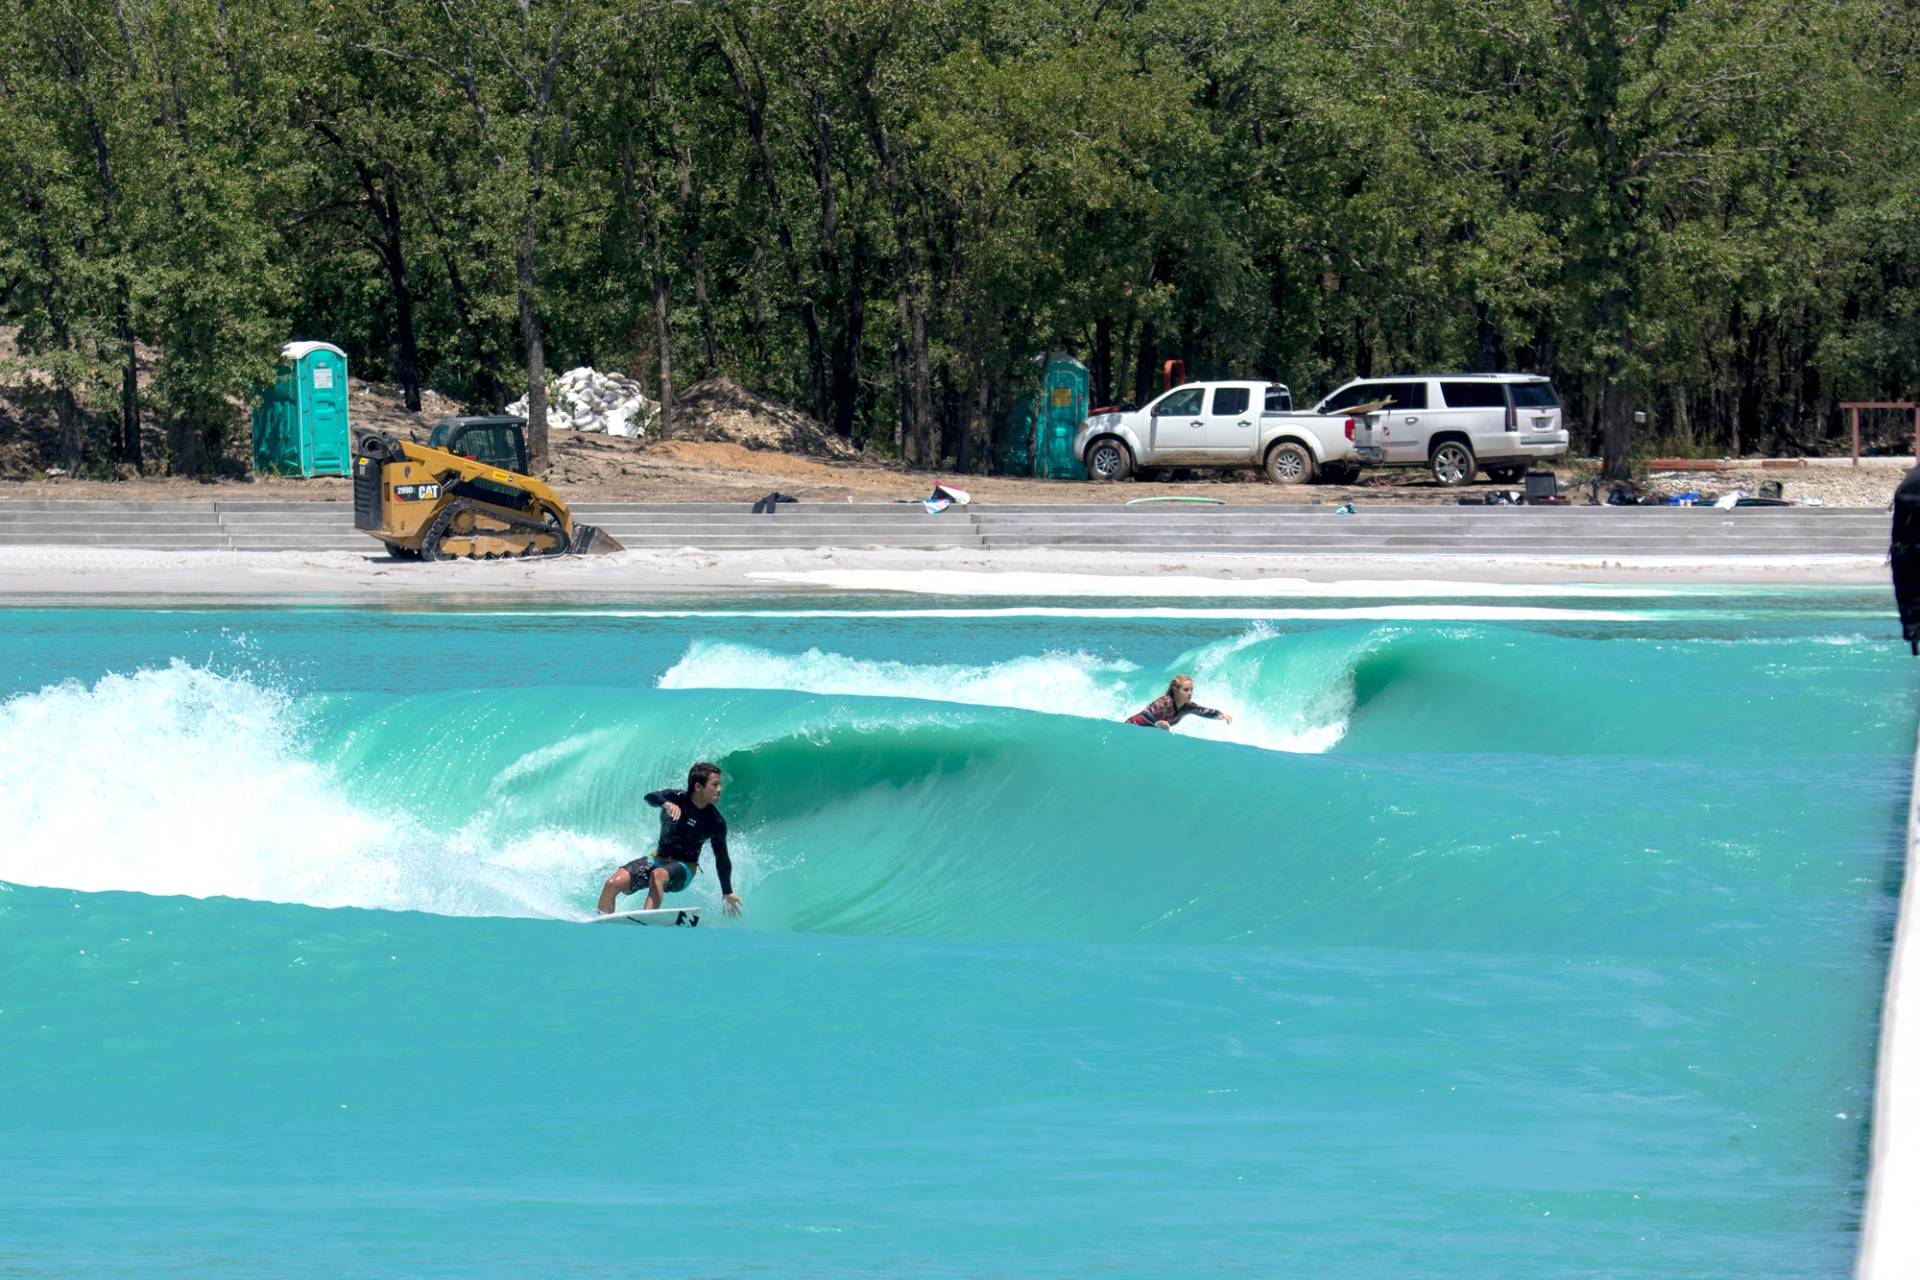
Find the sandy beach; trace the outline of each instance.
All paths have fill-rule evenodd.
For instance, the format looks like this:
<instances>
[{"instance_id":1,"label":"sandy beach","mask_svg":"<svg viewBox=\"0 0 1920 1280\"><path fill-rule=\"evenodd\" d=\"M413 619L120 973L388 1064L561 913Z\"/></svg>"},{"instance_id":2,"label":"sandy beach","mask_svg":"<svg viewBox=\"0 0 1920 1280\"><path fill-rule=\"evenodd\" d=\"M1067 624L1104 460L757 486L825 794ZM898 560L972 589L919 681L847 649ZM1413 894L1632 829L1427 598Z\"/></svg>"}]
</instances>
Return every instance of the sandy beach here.
<instances>
[{"instance_id":1,"label":"sandy beach","mask_svg":"<svg viewBox=\"0 0 1920 1280\"><path fill-rule=\"evenodd\" d=\"M1621 556L1165 555L1079 550L887 550L625 551L611 556L524 562L408 563L371 552L152 551L75 547L0 547L0 598L75 602L88 597L243 598L258 600L409 599L455 604L465 599L497 601L505 597L606 599L705 594L913 593L958 596L1071 596L1104 597L1325 594L1332 583L1366 583L1374 594L1458 593L1459 584L1562 586L1573 584L1656 585L1672 589L1724 584L1777 586L1878 585L1888 582L1885 556Z\"/></svg>"}]
</instances>

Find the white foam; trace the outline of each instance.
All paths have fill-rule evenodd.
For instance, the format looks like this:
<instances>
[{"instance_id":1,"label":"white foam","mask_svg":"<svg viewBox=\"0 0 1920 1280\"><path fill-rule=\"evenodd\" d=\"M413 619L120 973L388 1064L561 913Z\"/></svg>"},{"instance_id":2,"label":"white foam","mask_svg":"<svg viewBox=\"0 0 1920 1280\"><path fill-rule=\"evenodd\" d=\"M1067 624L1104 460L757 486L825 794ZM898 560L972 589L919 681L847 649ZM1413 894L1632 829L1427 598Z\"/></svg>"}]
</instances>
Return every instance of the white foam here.
<instances>
[{"instance_id":1,"label":"white foam","mask_svg":"<svg viewBox=\"0 0 1920 1280\"><path fill-rule=\"evenodd\" d=\"M1025 656L990 665L916 664L855 658L814 649L795 656L729 642L696 642L674 666L658 678L662 689L739 688L890 697L1046 711L1107 719L1131 700L1129 675L1139 669L1133 663L1072 652Z\"/></svg>"},{"instance_id":2,"label":"white foam","mask_svg":"<svg viewBox=\"0 0 1920 1280\"><path fill-rule=\"evenodd\" d=\"M657 681L663 689L764 689L848 696L916 699L966 705L1003 707L1112 722L1126 719L1163 692L1170 672L1146 673L1132 663L1077 653L1051 653L978 666L871 660L813 649L795 656L737 643L698 641ZM1179 732L1273 750L1316 753L1330 749L1343 736L1353 705L1350 655L1331 659L1340 670L1315 671L1277 699L1264 698L1236 668L1235 658L1246 648L1276 640L1274 633L1261 627L1182 656L1181 665L1192 668L1205 694L1200 700L1233 714L1233 723L1191 717L1181 723Z\"/></svg>"},{"instance_id":3,"label":"white foam","mask_svg":"<svg viewBox=\"0 0 1920 1280\"><path fill-rule=\"evenodd\" d=\"M821 569L799 572L755 572L746 576L756 580L847 590L888 591L951 596L1036 596L1040 597L1265 599L1289 597L1390 599L1395 598L1660 598L1700 592L1659 587L1588 584L1549 585L1419 579L1318 582L1298 577L1267 577L1245 580L1173 575L1150 576L1010 571Z\"/></svg>"},{"instance_id":4,"label":"white foam","mask_svg":"<svg viewBox=\"0 0 1920 1280\"><path fill-rule=\"evenodd\" d=\"M610 841L567 831L495 832L481 819L449 832L404 811L371 806L303 751L302 720L288 694L244 678L228 677L177 662L167 669L106 676L90 687L71 681L0 701L0 816L8 830L0 846L0 881L87 891L127 890L159 895L222 896L333 907L349 906L472 915L569 915L581 909L568 890L633 854Z\"/></svg>"},{"instance_id":5,"label":"white foam","mask_svg":"<svg viewBox=\"0 0 1920 1280\"><path fill-rule=\"evenodd\" d=\"M1017 618L1157 619L1219 621L1358 621L1519 622L1632 622L1693 616L1724 619L1725 614L1709 613L1690 615L1662 612L1517 606L1444 604L1303 608L1135 606L1121 607L1018 606L987 608L814 609L749 610L733 609L578 609L526 610L478 616L712 619L743 618L947 619L954 620Z\"/></svg>"}]
</instances>

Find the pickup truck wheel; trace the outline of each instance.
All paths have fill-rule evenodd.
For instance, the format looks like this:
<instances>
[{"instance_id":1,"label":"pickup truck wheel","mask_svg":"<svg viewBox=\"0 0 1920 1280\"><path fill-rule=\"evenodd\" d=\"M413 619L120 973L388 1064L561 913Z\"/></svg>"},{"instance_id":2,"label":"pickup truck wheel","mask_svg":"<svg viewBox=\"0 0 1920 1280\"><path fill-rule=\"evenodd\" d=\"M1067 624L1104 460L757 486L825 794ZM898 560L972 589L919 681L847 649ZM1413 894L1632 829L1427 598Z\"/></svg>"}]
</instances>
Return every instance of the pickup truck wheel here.
<instances>
[{"instance_id":1,"label":"pickup truck wheel","mask_svg":"<svg viewBox=\"0 0 1920 1280\"><path fill-rule=\"evenodd\" d=\"M1526 469L1524 465L1513 465L1511 466L1490 466L1486 468L1487 475L1495 482L1501 484L1512 484L1518 482L1522 477Z\"/></svg>"},{"instance_id":2,"label":"pickup truck wheel","mask_svg":"<svg viewBox=\"0 0 1920 1280\"><path fill-rule=\"evenodd\" d=\"M1132 472L1132 458L1125 446L1115 439L1104 439L1095 443L1089 451L1086 461L1088 479L1097 482L1117 482L1126 480Z\"/></svg>"},{"instance_id":3,"label":"pickup truck wheel","mask_svg":"<svg viewBox=\"0 0 1920 1280\"><path fill-rule=\"evenodd\" d=\"M1463 442L1450 440L1442 443L1434 449L1430 459L1431 474L1440 485L1452 487L1467 484L1473 479L1477 468L1475 457L1470 447Z\"/></svg>"},{"instance_id":4,"label":"pickup truck wheel","mask_svg":"<svg viewBox=\"0 0 1920 1280\"><path fill-rule=\"evenodd\" d=\"M1311 454L1305 447L1296 442L1282 442L1271 449L1266 457L1265 470L1270 481L1276 484L1288 485L1309 483L1314 476L1315 464Z\"/></svg>"}]
</instances>

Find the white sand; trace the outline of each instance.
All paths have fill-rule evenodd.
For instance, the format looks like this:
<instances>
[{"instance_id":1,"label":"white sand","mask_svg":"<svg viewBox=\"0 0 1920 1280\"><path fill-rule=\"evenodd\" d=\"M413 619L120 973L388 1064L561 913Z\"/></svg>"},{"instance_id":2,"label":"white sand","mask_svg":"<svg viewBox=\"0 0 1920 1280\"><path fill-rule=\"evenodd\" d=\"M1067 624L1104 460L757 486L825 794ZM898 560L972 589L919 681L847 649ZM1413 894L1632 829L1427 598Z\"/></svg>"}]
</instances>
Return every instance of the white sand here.
<instances>
[{"instance_id":1,"label":"white sand","mask_svg":"<svg viewBox=\"0 0 1920 1280\"><path fill-rule=\"evenodd\" d=\"M9 598L111 596L298 598L479 597L496 600L508 596L621 598L715 592L782 594L897 592L959 596L1064 596L1106 598L1200 596L1255 598L1306 594L1435 597L1466 594L1535 595L1542 586L1639 587L1689 591L1712 585L1882 585L1890 582L1884 556L1710 557L1144 555L1134 552L1035 549L1014 551L934 550L627 551L608 556L520 562L409 563L358 552L151 551L68 547L0 547L0 595ZM1599 590L1592 594L1661 594Z\"/></svg>"}]
</instances>

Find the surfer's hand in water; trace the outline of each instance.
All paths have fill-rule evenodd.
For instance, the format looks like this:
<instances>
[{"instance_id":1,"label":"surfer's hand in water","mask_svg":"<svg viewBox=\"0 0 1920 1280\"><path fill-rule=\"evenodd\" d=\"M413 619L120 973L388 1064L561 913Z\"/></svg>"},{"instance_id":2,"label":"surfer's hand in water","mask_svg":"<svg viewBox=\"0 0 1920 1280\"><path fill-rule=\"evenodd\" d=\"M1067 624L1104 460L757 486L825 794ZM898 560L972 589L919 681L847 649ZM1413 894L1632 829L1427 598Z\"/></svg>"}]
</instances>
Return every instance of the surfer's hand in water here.
<instances>
[{"instance_id":1,"label":"surfer's hand in water","mask_svg":"<svg viewBox=\"0 0 1920 1280\"><path fill-rule=\"evenodd\" d=\"M1222 711L1220 717L1226 724L1232 724L1233 722L1232 714Z\"/></svg>"},{"instance_id":2,"label":"surfer's hand in water","mask_svg":"<svg viewBox=\"0 0 1920 1280\"><path fill-rule=\"evenodd\" d=\"M678 821L681 816L681 811L677 804L669 801L662 806L665 813L669 820L674 821Z\"/></svg>"},{"instance_id":3,"label":"surfer's hand in water","mask_svg":"<svg viewBox=\"0 0 1920 1280\"><path fill-rule=\"evenodd\" d=\"M730 893L723 896L723 909L728 916L736 916L740 913L742 906L741 900L737 894Z\"/></svg>"},{"instance_id":4,"label":"surfer's hand in water","mask_svg":"<svg viewBox=\"0 0 1920 1280\"><path fill-rule=\"evenodd\" d=\"M1159 720L1155 722L1155 727L1165 730L1170 730L1172 726L1168 721L1163 720Z\"/></svg>"}]
</instances>

